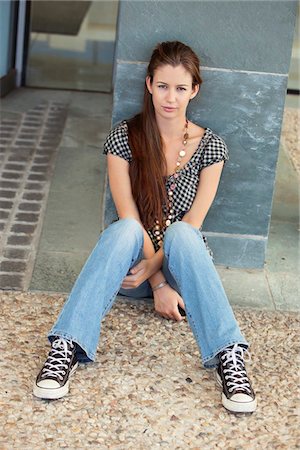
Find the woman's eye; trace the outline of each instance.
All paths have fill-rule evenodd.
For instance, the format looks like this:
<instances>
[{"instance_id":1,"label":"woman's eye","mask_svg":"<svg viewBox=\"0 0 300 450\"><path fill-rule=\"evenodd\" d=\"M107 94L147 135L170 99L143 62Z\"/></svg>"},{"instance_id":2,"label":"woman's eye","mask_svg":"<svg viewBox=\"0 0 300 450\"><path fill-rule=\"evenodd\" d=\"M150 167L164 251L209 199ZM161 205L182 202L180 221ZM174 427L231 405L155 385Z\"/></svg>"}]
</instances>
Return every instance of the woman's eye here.
<instances>
[{"instance_id":1,"label":"woman's eye","mask_svg":"<svg viewBox=\"0 0 300 450\"><path fill-rule=\"evenodd\" d=\"M177 89L181 91L185 91L187 90L183 87L178 87ZM158 85L158 88L163 88L163 89L168 87L164 85Z\"/></svg>"}]
</instances>

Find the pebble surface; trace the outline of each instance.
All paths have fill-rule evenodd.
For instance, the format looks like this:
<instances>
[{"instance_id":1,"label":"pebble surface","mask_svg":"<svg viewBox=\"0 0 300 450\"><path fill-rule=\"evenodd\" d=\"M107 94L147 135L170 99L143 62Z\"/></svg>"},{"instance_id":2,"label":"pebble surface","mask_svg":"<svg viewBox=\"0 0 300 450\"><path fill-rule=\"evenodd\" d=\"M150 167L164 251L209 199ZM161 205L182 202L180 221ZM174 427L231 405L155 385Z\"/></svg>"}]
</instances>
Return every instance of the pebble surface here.
<instances>
[{"instance_id":1,"label":"pebble surface","mask_svg":"<svg viewBox=\"0 0 300 450\"><path fill-rule=\"evenodd\" d=\"M286 107L284 110L282 129L281 139L285 149L288 154L297 173L300 178L300 148L299 143L300 129L300 109Z\"/></svg>"},{"instance_id":2,"label":"pebble surface","mask_svg":"<svg viewBox=\"0 0 300 450\"><path fill-rule=\"evenodd\" d=\"M139 299L128 301L119 298L103 320L96 362L87 364L81 364L71 380L69 394L61 400L50 401L37 399L32 394L33 383L50 349L47 334L58 315L66 298L63 294L33 293L2 291L1 296L1 348L0 377L2 386L0 404L0 449L6 449L121 449L187 449L198 450L217 448L229 450L262 449L299 449L300 436L297 410L298 390L299 317L296 313L234 308L235 315L246 338L250 343L251 362L245 364L257 396L258 407L255 413L234 415L226 411L221 404L221 393L214 379L213 370L206 370L202 366L197 345L186 319L179 323L161 318L154 310L152 304Z\"/></svg>"}]
</instances>

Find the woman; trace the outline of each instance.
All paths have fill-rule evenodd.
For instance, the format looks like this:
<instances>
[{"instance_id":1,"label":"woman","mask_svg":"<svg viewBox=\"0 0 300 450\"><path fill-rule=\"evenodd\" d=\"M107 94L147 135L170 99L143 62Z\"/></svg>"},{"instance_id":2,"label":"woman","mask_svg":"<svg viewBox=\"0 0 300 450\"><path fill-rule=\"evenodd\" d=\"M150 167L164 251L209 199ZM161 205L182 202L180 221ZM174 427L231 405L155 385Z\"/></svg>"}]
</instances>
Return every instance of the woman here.
<instances>
[{"instance_id":1,"label":"woman","mask_svg":"<svg viewBox=\"0 0 300 450\"><path fill-rule=\"evenodd\" d=\"M123 121L111 130L104 144L104 152L107 156L109 184L118 215L118 220L109 225L102 233L73 287L72 291L48 337L52 346L47 359L35 382L34 393L37 397L55 399L63 396L69 391L69 379L80 362L94 361L101 328L101 320L111 308L117 294L135 297L153 297L156 312L164 318L180 321L186 316L201 352L204 368L215 368L217 382L222 386L222 404L232 412L253 412L256 407L256 399L245 369L244 354L249 346L241 333L213 262L213 255L201 230L203 222L216 194L223 166L228 158L226 143L208 127L204 128L187 119L186 112L189 101L198 94L202 81L199 70L199 59L190 47L177 41L159 43L152 53L146 77L142 112L127 121Z\"/></svg>"}]
</instances>

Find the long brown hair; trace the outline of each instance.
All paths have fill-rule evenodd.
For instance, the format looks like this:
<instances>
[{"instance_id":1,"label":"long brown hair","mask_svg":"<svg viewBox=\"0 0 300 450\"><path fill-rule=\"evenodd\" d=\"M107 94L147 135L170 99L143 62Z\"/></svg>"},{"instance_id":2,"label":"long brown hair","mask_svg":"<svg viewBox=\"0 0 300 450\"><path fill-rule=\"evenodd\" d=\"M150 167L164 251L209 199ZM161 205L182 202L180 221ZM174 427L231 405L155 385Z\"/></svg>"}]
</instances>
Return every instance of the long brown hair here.
<instances>
[{"instance_id":1,"label":"long brown hair","mask_svg":"<svg viewBox=\"0 0 300 450\"><path fill-rule=\"evenodd\" d=\"M144 90L143 107L141 112L127 121L128 125L128 139L132 154L132 160L129 168L129 172L133 196L137 206L143 226L147 229L152 228L157 219L161 227L163 226L163 212L168 202L167 194L165 186L165 175L167 168L167 164L163 149L162 140L156 120L152 97L148 90L145 82ZM202 80L200 76L200 62L198 57L190 47L178 41L167 41L158 44L153 51L147 70L147 75L152 83L155 70L162 65L169 65L176 67L181 64L192 75L192 84L193 88L197 83L201 87Z\"/></svg>"}]
</instances>

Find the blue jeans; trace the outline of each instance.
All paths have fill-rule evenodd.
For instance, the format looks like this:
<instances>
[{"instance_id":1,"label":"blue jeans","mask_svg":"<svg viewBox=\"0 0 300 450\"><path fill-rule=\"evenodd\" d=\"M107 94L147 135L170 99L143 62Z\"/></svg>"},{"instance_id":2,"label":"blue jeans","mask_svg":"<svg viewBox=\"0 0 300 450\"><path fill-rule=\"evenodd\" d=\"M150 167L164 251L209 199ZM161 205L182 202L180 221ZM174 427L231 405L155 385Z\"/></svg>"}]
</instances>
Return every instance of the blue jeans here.
<instances>
[{"instance_id":1,"label":"blue jeans","mask_svg":"<svg viewBox=\"0 0 300 450\"><path fill-rule=\"evenodd\" d=\"M73 340L77 345L77 355L79 362L94 362L101 329L101 321L111 308L118 294L139 298L154 297L148 279L135 289L122 289L121 285L125 276L144 257L143 252L144 235L141 225L134 218L125 218L112 223L102 232L96 245L85 263L57 320L48 335L50 344L56 335ZM185 304L186 316L201 353L204 368L216 367L218 363L218 353L227 346L236 343L242 343L249 346L241 333L218 274L206 247L200 230L185 222L179 221L173 223L167 228L164 238L164 258L162 268L164 275L170 286L178 292Z\"/></svg>"}]
</instances>

